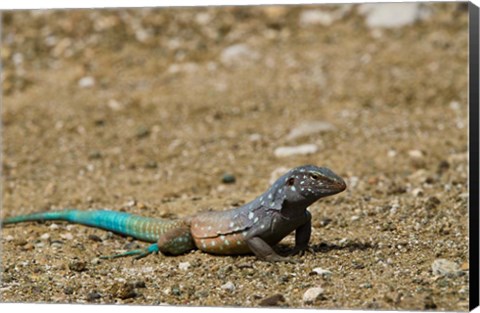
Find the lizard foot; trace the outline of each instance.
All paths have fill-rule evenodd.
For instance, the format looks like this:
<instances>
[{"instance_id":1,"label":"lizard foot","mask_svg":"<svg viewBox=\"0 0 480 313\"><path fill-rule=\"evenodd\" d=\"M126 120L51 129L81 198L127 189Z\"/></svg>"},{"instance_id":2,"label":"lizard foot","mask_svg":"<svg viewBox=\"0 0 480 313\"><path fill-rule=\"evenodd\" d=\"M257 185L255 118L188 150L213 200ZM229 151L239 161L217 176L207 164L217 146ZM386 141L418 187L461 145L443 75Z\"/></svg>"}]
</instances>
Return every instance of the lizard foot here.
<instances>
[{"instance_id":1,"label":"lizard foot","mask_svg":"<svg viewBox=\"0 0 480 313\"><path fill-rule=\"evenodd\" d=\"M299 263L299 261L289 257L284 257L276 254L272 254L264 257L263 260L269 262L280 262L295 263Z\"/></svg>"},{"instance_id":2,"label":"lizard foot","mask_svg":"<svg viewBox=\"0 0 480 313\"><path fill-rule=\"evenodd\" d=\"M314 250L310 247L294 247L294 248L286 254L289 256L296 255L303 256L308 252L312 254L314 254Z\"/></svg>"},{"instance_id":3,"label":"lizard foot","mask_svg":"<svg viewBox=\"0 0 480 313\"><path fill-rule=\"evenodd\" d=\"M98 258L103 259L112 259L129 256L134 256L134 259L139 259L148 256L149 254L156 253L159 251L158 245L157 244L153 244L143 249L137 249L114 255L108 256L101 256Z\"/></svg>"}]
</instances>

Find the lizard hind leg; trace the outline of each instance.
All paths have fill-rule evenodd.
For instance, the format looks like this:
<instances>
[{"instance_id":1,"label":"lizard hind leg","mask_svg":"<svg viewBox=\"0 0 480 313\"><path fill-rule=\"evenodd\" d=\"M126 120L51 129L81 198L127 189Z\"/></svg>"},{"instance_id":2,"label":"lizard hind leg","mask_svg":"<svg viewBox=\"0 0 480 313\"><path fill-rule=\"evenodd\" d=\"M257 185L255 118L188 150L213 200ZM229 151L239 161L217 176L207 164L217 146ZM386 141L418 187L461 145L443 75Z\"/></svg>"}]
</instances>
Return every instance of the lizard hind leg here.
<instances>
[{"instance_id":1,"label":"lizard hind leg","mask_svg":"<svg viewBox=\"0 0 480 313\"><path fill-rule=\"evenodd\" d=\"M100 259L111 259L130 256L134 256L135 259L139 259L149 255L149 254L156 253L159 251L159 247L158 247L157 243L155 243L143 249L138 249L127 251L123 253L113 255L109 256L100 256Z\"/></svg>"},{"instance_id":2,"label":"lizard hind leg","mask_svg":"<svg viewBox=\"0 0 480 313\"><path fill-rule=\"evenodd\" d=\"M157 244L159 251L165 254L173 255L177 255L182 254L195 249L195 245L188 225L182 225L182 226L171 229L166 232L158 238Z\"/></svg>"}]
</instances>

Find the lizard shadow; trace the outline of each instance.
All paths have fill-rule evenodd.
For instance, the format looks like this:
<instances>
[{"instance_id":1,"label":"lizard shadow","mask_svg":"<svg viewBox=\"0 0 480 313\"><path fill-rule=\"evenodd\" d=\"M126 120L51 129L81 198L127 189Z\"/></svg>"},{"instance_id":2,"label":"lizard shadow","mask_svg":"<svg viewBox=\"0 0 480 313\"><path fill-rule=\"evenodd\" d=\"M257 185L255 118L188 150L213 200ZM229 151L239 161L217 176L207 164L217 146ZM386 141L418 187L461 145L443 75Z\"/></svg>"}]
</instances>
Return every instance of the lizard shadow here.
<instances>
[{"instance_id":1,"label":"lizard shadow","mask_svg":"<svg viewBox=\"0 0 480 313\"><path fill-rule=\"evenodd\" d=\"M370 249L376 249L378 244L372 243L368 243L357 241L350 241L343 244L336 244L332 243L322 242L318 244L309 245L309 250L315 253L319 252L323 253L327 253L333 251L344 250L348 250L349 252L358 251L362 251ZM284 244L278 244L276 247L278 252L282 253L289 252L292 248L291 246Z\"/></svg>"},{"instance_id":2,"label":"lizard shadow","mask_svg":"<svg viewBox=\"0 0 480 313\"><path fill-rule=\"evenodd\" d=\"M324 242L322 242L319 244L311 245L310 248L315 252L322 252L324 253L337 250L348 250L349 252L358 251L356 250L362 251L370 249L374 249L378 246L374 243L363 242L357 241L350 241L344 244L336 244Z\"/></svg>"}]
</instances>

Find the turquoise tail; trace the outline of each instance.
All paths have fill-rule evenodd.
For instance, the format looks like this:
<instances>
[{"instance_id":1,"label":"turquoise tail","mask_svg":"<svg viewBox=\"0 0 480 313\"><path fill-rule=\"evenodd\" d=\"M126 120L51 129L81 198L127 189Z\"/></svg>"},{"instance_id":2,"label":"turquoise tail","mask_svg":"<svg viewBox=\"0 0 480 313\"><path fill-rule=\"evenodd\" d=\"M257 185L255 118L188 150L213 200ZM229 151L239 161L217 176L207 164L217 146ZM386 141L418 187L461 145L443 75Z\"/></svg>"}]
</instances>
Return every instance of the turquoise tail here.
<instances>
[{"instance_id":1,"label":"turquoise tail","mask_svg":"<svg viewBox=\"0 0 480 313\"><path fill-rule=\"evenodd\" d=\"M57 220L80 224L98 228L115 232L123 235L127 235L148 242L156 242L163 229L174 221L148 218L122 212L105 210L88 211L72 210L36 213L11 217L2 220L2 225L33 221L48 221Z\"/></svg>"},{"instance_id":2,"label":"turquoise tail","mask_svg":"<svg viewBox=\"0 0 480 313\"><path fill-rule=\"evenodd\" d=\"M4 225L24 222L35 221L59 220L69 221L69 214L75 210L63 210L65 211L33 213L31 214L17 216L6 218L1 221L1 224Z\"/></svg>"}]
</instances>

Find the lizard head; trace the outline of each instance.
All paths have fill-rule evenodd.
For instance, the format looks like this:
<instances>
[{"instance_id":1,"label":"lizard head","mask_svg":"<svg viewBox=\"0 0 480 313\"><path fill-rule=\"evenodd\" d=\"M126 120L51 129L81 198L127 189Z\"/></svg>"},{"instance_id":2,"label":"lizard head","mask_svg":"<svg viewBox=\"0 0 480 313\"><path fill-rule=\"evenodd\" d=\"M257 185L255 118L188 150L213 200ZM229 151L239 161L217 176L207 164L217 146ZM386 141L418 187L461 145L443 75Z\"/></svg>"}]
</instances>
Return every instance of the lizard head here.
<instances>
[{"instance_id":1,"label":"lizard head","mask_svg":"<svg viewBox=\"0 0 480 313\"><path fill-rule=\"evenodd\" d=\"M288 172L283 178L285 186L284 189L286 201L291 204L296 203L307 203L308 205L316 201L321 198L341 192L346 189L346 185L345 181L331 170L325 167L319 167L311 165L306 165L295 168Z\"/></svg>"}]
</instances>

